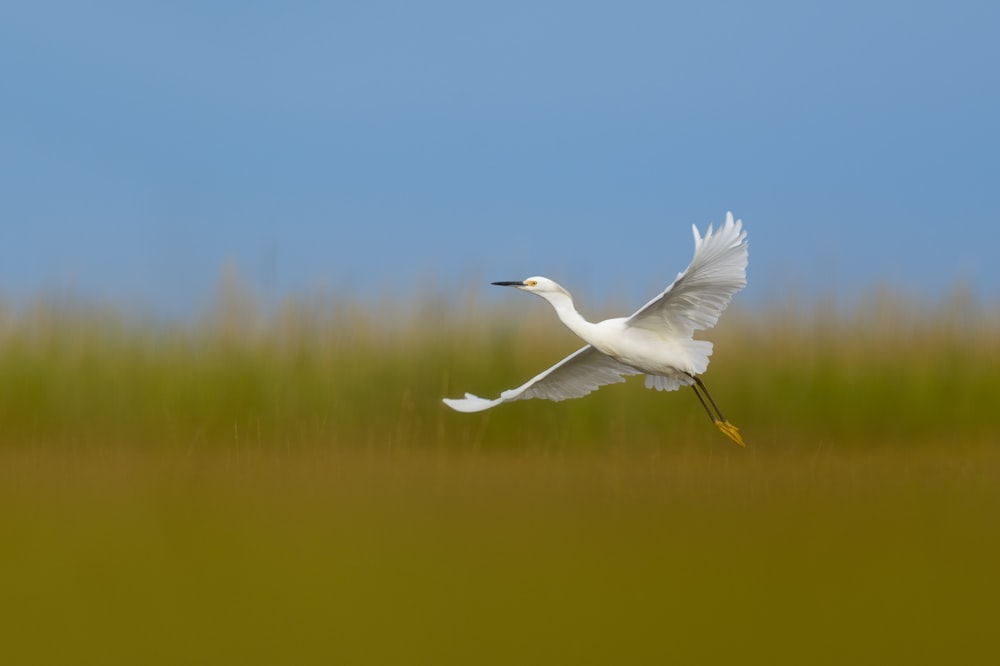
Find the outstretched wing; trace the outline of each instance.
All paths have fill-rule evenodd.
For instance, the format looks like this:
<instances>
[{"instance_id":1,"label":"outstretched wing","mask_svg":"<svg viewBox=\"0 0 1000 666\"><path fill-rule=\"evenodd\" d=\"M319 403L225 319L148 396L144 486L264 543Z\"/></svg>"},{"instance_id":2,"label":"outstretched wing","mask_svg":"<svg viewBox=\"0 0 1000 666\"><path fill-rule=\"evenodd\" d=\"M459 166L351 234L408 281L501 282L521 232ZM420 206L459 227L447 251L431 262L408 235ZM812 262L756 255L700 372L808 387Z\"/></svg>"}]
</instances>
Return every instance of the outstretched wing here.
<instances>
[{"instance_id":1,"label":"outstretched wing","mask_svg":"<svg viewBox=\"0 0 1000 666\"><path fill-rule=\"evenodd\" d=\"M584 396L606 384L623 382L625 376L643 374L639 370L623 364L587 345L538 375L519 387L502 392L499 398L490 400L467 393L463 399L443 399L444 403L457 411L466 412L482 411L506 402L534 398L540 398L557 401Z\"/></svg>"},{"instance_id":2,"label":"outstretched wing","mask_svg":"<svg viewBox=\"0 0 1000 666\"><path fill-rule=\"evenodd\" d=\"M642 307L626 321L626 326L644 328L684 338L690 337L694 331L713 327L735 293L746 285L746 268L748 261L748 247L741 220L734 221L731 213L727 213L725 223L715 233L710 225L704 239L694 225L695 252L691 263L662 293Z\"/></svg>"}]
</instances>

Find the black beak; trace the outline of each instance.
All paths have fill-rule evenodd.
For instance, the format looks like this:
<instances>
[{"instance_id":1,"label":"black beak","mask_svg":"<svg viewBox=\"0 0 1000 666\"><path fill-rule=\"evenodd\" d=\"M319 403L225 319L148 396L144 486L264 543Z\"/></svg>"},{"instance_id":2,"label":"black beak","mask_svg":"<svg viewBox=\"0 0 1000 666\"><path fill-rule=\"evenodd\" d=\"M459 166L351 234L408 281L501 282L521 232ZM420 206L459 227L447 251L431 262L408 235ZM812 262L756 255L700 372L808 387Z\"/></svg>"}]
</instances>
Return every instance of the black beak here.
<instances>
[{"instance_id":1,"label":"black beak","mask_svg":"<svg viewBox=\"0 0 1000 666\"><path fill-rule=\"evenodd\" d=\"M522 281L499 281L497 282L492 282L493 285L500 286L525 286L525 283Z\"/></svg>"}]
</instances>

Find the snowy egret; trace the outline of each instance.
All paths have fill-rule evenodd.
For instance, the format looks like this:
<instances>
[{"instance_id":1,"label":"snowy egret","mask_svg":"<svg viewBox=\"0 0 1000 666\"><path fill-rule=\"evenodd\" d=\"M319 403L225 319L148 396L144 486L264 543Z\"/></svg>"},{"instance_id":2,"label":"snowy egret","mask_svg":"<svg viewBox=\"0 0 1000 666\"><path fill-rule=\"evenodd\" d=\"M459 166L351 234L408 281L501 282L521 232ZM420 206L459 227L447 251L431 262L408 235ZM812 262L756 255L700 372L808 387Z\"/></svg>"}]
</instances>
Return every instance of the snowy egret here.
<instances>
[{"instance_id":1,"label":"snowy egret","mask_svg":"<svg viewBox=\"0 0 1000 666\"><path fill-rule=\"evenodd\" d=\"M519 281L493 282L494 285L514 287L543 298L552 305L561 321L588 344L519 387L502 392L499 398L490 401L467 392L462 399L444 399L445 404L460 412L477 412L514 400L540 398L556 401L583 396L606 384L623 382L625 376L646 374L645 387L669 392L690 385L713 423L736 444L746 447L738 429L724 417L698 375L706 371L713 348L712 342L693 339L693 332L713 327L735 293L745 286L748 247L741 220L734 221L731 213L727 213L725 224L715 232L710 224L704 238L693 224L695 251L691 263L664 291L629 317L614 318L594 323L588 321L575 310L571 295L560 285L545 277L532 277Z\"/></svg>"}]
</instances>

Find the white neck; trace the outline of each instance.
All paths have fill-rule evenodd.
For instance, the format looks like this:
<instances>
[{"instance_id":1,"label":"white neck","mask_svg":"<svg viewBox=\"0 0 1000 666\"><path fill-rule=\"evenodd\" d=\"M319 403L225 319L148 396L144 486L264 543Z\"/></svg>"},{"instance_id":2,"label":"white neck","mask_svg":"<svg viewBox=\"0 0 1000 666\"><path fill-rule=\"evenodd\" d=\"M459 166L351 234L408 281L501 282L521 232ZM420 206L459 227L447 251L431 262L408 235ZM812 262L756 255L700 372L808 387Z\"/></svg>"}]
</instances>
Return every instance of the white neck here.
<instances>
[{"instance_id":1,"label":"white neck","mask_svg":"<svg viewBox=\"0 0 1000 666\"><path fill-rule=\"evenodd\" d=\"M578 336L587 342L593 344L595 324L588 321L576 311L571 296L566 292L559 293L548 292L540 295L550 303L565 326Z\"/></svg>"}]
</instances>

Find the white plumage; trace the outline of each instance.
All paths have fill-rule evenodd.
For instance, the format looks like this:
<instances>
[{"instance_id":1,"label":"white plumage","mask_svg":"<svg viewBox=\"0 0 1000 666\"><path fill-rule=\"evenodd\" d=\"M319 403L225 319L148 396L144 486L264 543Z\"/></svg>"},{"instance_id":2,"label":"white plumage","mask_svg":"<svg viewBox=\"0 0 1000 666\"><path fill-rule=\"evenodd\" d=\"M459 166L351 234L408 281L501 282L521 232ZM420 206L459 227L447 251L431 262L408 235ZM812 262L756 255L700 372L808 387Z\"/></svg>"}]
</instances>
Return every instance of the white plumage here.
<instances>
[{"instance_id":1,"label":"white plumage","mask_svg":"<svg viewBox=\"0 0 1000 666\"><path fill-rule=\"evenodd\" d=\"M445 404L460 412L477 412L514 400L541 398L557 401L584 396L603 385L624 381L625 376L646 374L646 387L669 391L692 385L713 422L736 443L744 445L737 429L722 416L698 376L706 371L713 348L711 342L692 339L694 331L713 327L735 293L745 286L748 246L741 222L728 213L725 223L715 232L710 224L704 238L693 225L695 251L691 263L665 290L629 317L614 318L594 323L586 321L575 309L569 292L553 281L543 277L494 284L514 287L542 297L551 304L562 322L588 344L519 387L502 392L498 398L490 401L467 392L462 399L444 399Z\"/></svg>"}]
</instances>

